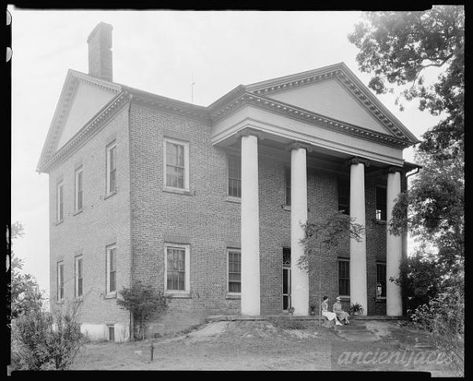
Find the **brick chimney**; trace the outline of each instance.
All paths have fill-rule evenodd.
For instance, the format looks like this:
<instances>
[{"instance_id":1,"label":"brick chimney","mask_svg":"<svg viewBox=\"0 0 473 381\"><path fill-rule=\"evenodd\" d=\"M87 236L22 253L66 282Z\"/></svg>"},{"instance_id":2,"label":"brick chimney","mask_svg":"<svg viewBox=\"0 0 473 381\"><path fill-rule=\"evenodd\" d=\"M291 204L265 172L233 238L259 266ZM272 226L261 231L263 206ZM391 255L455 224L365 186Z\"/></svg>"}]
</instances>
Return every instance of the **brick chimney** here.
<instances>
[{"instance_id":1,"label":"brick chimney","mask_svg":"<svg viewBox=\"0 0 473 381\"><path fill-rule=\"evenodd\" d=\"M89 75L108 81L113 81L112 50L111 52L112 44L112 25L102 22L100 22L93 30L90 34L87 41L88 45L89 71Z\"/></svg>"}]
</instances>

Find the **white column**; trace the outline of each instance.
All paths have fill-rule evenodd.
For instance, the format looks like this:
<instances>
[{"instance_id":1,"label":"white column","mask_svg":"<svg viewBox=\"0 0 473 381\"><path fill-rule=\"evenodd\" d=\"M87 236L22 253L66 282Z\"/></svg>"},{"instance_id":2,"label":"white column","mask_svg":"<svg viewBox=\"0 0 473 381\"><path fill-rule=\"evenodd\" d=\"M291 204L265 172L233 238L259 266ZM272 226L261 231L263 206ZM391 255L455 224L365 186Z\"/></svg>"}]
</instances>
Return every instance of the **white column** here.
<instances>
[{"instance_id":1,"label":"white column","mask_svg":"<svg viewBox=\"0 0 473 381\"><path fill-rule=\"evenodd\" d=\"M363 231L360 242L350 237L350 303L353 304L359 303L363 308L363 315L367 315L367 276L366 253L366 248L365 231ZM365 229L365 188L364 163L359 160L355 159L351 162L350 175L350 217L355 220L352 222L362 225Z\"/></svg>"},{"instance_id":2,"label":"white column","mask_svg":"<svg viewBox=\"0 0 473 381\"><path fill-rule=\"evenodd\" d=\"M400 272L399 267L401 263L402 255L402 235L396 236L389 232L388 224L392 217L392 210L394 205L394 201L398 196L401 191L401 178L400 171L397 170L388 172L387 185L387 228L386 251L386 314L389 316L402 316L402 306L401 287L390 281L391 277L395 279L399 278Z\"/></svg>"},{"instance_id":3,"label":"white column","mask_svg":"<svg viewBox=\"0 0 473 381\"><path fill-rule=\"evenodd\" d=\"M241 137L241 315L247 315L256 316L260 315L260 266L259 243L259 219L258 154L258 138L254 135L247 135Z\"/></svg>"},{"instance_id":4,"label":"white column","mask_svg":"<svg viewBox=\"0 0 473 381\"><path fill-rule=\"evenodd\" d=\"M294 315L304 316L309 314L309 279L307 271L300 269L298 265L298 260L304 253L304 247L299 241L305 237L305 231L302 225L307 223L307 177L306 154L306 148L300 146L295 144L291 151L291 295L292 307L294 307Z\"/></svg>"}]
</instances>

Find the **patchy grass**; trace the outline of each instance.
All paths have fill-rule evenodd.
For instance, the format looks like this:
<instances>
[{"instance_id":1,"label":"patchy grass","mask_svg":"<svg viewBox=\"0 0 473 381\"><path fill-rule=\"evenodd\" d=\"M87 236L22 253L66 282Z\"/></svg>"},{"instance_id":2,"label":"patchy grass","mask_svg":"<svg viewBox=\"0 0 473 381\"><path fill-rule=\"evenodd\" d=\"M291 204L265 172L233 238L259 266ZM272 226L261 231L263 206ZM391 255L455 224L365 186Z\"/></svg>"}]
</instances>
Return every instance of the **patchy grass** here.
<instances>
[{"instance_id":1,"label":"patchy grass","mask_svg":"<svg viewBox=\"0 0 473 381\"><path fill-rule=\"evenodd\" d=\"M418 345L426 339L420 332L401 326L396 322L381 323L357 322L350 327L325 328L316 321L293 320L285 318L266 321L232 321L211 323L182 332L178 335L130 343L91 343L86 345L78 356L72 369L119 370L252 370L326 370L431 371L434 376L450 376L455 375L449 367L437 365L423 365L413 361L400 365L395 363L346 361L346 353L387 352L405 351L409 356L427 350ZM154 361L150 360L151 342L154 346ZM373 336L369 341L358 339L369 335Z\"/></svg>"}]
</instances>

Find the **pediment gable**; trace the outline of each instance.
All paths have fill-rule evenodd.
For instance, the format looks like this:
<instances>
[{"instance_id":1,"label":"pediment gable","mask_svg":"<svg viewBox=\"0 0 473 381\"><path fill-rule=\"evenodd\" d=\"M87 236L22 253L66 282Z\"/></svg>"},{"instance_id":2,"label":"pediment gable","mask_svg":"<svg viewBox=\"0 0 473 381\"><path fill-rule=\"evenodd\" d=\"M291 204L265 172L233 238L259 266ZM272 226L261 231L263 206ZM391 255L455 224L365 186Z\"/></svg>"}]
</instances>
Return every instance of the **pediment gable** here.
<instances>
[{"instance_id":1,"label":"pediment gable","mask_svg":"<svg viewBox=\"0 0 473 381\"><path fill-rule=\"evenodd\" d=\"M369 130L407 140L413 143L418 141L416 137L381 103L344 63L340 63L314 70L265 81L245 86L245 91L271 99L340 121L354 125Z\"/></svg>"},{"instance_id":2,"label":"pediment gable","mask_svg":"<svg viewBox=\"0 0 473 381\"><path fill-rule=\"evenodd\" d=\"M113 99L120 93L121 87L116 84L98 79L73 70L69 70L66 77L55 111L41 155L38 167L39 168L73 137L81 130L83 126L104 108Z\"/></svg>"}]
</instances>

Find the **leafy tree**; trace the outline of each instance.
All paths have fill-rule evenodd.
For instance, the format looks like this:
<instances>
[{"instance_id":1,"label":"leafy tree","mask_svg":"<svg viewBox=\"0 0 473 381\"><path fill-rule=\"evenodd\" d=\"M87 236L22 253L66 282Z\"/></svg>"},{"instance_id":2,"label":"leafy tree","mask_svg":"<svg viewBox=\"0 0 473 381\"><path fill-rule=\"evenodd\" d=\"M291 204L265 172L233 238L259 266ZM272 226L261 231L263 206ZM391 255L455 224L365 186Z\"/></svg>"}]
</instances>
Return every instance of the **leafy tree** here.
<instances>
[{"instance_id":1,"label":"leafy tree","mask_svg":"<svg viewBox=\"0 0 473 381\"><path fill-rule=\"evenodd\" d=\"M123 288L119 293L121 297L117 299L117 303L120 307L129 311L130 313L130 336L132 339L134 330L131 321L135 321L139 323L139 329L141 334L141 338L145 339L145 324L149 318L153 315L156 317L165 312L168 306L167 303L167 299L162 292L156 291L152 286L144 285L139 281L137 281L129 288Z\"/></svg>"},{"instance_id":2,"label":"leafy tree","mask_svg":"<svg viewBox=\"0 0 473 381\"><path fill-rule=\"evenodd\" d=\"M38 311L42 309L44 297L39 289L39 285L33 276L22 271L23 269L24 261L21 259L15 256L12 249L10 254L11 262L11 281L8 285L9 308L9 320L14 319L27 312ZM21 237L24 235L24 229L20 222L15 222L11 228L11 241Z\"/></svg>"},{"instance_id":3,"label":"leafy tree","mask_svg":"<svg viewBox=\"0 0 473 381\"><path fill-rule=\"evenodd\" d=\"M348 238L352 238L358 241L362 239L362 235L364 231L364 227L356 222L342 211L338 211L330 214L321 221L313 222L309 222L304 225L305 233L305 237L301 242L304 246L304 253L299 259L297 264L302 269L316 276L319 281L319 295L318 299L319 309L319 315L321 315L322 283L322 267L315 264L329 252L336 249L342 241Z\"/></svg>"}]
</instances>

